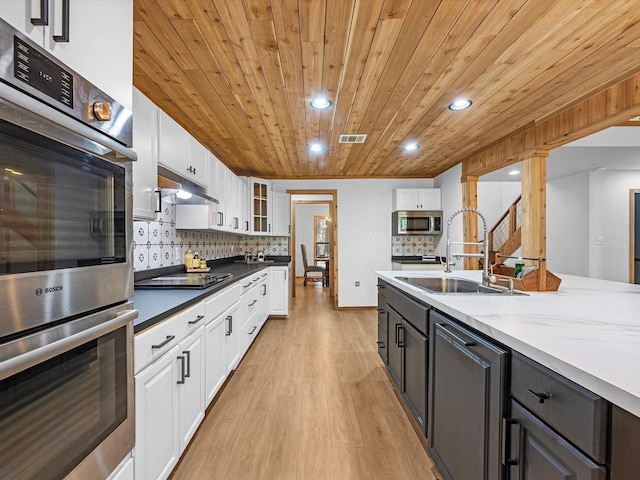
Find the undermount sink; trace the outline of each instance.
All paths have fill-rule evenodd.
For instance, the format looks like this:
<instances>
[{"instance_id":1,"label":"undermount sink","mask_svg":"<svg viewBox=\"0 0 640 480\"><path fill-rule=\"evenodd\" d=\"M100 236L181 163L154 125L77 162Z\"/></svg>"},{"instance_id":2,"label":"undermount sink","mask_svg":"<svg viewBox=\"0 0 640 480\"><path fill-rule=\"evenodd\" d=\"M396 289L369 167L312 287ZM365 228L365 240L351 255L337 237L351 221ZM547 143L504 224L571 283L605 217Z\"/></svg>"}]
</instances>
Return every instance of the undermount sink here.
<instances>
[{"instance_id":1,"label":"undermount sink","mask_svg":"<svg viewBox=\"0 0 640 480\"><path fill-rule=\"evenodd\" d=\"M418 287L433 293L452 294L456 293L471 294L505 294L510 295L514 294L521 295L526 295L515 291L511 292L507 289L497 287L487 286L474 281L460 278L450 277L397 277L397 279Z\"/></svg>"}]
</instances>

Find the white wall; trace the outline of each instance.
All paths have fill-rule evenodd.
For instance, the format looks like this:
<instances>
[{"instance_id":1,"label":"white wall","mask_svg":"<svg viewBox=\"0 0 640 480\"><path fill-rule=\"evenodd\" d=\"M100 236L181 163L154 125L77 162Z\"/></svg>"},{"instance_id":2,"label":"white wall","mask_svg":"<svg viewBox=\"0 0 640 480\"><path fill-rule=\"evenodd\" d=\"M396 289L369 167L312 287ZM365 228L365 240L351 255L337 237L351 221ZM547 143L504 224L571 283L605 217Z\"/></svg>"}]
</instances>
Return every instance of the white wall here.
<instances>
[{"instance_id":1,"label":"white wall","mask_svg":"<svg viewBox=\"0 0 640 480\"><path fill-rule=\"evenodd\" d=\"M629 189L640 189L640 171L606 171L589 172L590 185L589 243L589 277L625 282L629 282L629 225L630 221L629 200ZM603 245L596 245L596 237L602 237Z\"/></svg>"},{"instance_id":2,"label":"white wall","mask_svg":"<svg viewBox=\"0 0 640 480\"><path fill-rule=\"evenodd\" d=\"M296 190L337 190L338 223L338 262L337 266L338 284L338 303L339 307L364 306L375 306L377 302L377 278L375 271L391 270L391 226L392 190L396 188L429 188L434 186L432 179L374 179L348 180L333 179L329 180L272 180L272 187L277 191ZM360 287L355 287L355 281L360 281Z\"/></svg>"},{"instance_id":3,"label":"white wall","mask_svg":"<svg viewBox=\"0 0 640 480\"><path fill-rule=\"evenodd\" d=\"M561 178L547 182L547 267L551 272L569 274L581 276L589 276L589 217L588 213L589 205L589 174L584 172L579 174Z\"/></svg>"},{"instance_id":4,"label":"white wall","mask_svg":"<svg viewBox=\"0 0 640 480\"><path fill-rule=\"evenodd\" d=\"M314 216L329 216L329 205L311 205L299 204L295 206L296 222L296 228L295 232L296 240L295 250L296 266L296 270L295 275L299 277L304 276L304 267L302 259L301 245L305 244L307 248L307 259L310 265L313 265L314 259L313 260L314 230Z\"/></svg>"}]
</instances>

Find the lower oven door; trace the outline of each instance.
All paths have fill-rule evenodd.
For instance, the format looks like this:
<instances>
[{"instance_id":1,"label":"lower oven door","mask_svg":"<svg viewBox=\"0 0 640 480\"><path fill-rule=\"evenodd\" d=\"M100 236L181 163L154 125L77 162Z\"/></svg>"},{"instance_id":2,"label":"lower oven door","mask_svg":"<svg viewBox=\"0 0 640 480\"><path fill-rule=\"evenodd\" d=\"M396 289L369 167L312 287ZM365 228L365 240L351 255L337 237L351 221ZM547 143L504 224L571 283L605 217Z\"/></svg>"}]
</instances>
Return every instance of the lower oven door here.
<instances>
[{"instance_id":1,"label":"lower oven door","mask_svg":"<svg viewBox=\"0 0 640 480\"><path fill-rule=\"evenodd\" d=\"M86 479L105 478L134 447L133 388L133 320L138 316L130 301L119 306L77 319L13 341L0 346L0 479L60 479L65 477Z\"/></svg>"}]
</instances>

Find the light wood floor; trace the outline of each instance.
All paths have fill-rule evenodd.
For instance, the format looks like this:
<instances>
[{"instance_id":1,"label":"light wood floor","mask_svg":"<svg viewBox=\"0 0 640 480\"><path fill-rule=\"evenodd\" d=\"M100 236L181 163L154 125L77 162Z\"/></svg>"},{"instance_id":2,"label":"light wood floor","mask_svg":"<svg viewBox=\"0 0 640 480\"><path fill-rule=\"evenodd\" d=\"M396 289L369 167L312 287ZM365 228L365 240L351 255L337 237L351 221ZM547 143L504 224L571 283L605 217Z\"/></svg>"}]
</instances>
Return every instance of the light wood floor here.
<instances>
[{"instance_id":1,"label":"light wood floor","mask_svg":"<svg viewBox=\"0 0 640 480\"><path fill-rule=\"evenodd\" d=\"M393 391L377 351L377 315L375 310L335 311L331 309L327 290L312 284L306 287L299 283L289 319L269 319L238 368L205 418L199 430L173 475L173 480L222 479L265 479L269 480L350 479L440 479L432 462L420 443Z\"/></svg>"}]
</instances>

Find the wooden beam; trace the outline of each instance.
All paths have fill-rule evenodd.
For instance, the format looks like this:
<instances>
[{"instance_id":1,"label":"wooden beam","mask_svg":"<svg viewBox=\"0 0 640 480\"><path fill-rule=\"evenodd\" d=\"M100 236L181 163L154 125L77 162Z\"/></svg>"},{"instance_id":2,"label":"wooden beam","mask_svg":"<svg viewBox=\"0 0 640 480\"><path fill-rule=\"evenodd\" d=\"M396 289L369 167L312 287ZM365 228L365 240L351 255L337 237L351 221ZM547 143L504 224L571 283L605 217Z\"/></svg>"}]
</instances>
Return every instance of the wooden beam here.
<instances>
[{"instance_id":1,"label":"wooden beam","mask_svg":"<svg viewBox=\"0 0 640 480\"><path fill-rule=\"evenodd\" d=\"M512 164L524 157L534 150L540 149L547 150L558 147L611 126L618 125L637 115L640 110L640 74L636 74L560 112L532 124L484 149L478 151L462 161L462 176L480 176Z\"/></svg>"},{"instance_id":2,"label":"wooden beam","mask_svg":"<svg viewBox=\"0 0 640 480\"><path fill-rule=\"evenodd\" d=\"M462 203L464 208L470 208L477 209L477 185L478 177L467 176L463 178L462 187ZM470 212L463 212L463 236L464 242L478 242L478 217L474 214ZM479 262L477 258L464 258L464 270L475 270L479 269ZM473 245L464 245L464 253L478 253L478 247Z\"/></svg>"},{"instance_id":3,"label":"wooden beam","mask_svg":"<svg viewBox=\"0 0 640 480\"><path fill-rule=\"evenodd\" d=\"M546 161L549 151L541 150L533 150L522 157L522 163L522 226L521 233L522 245L521 249L523 257L538 258L539 262L525 262L539 267L539 291L546 291Z\"/></svg>"}]
</instances>

